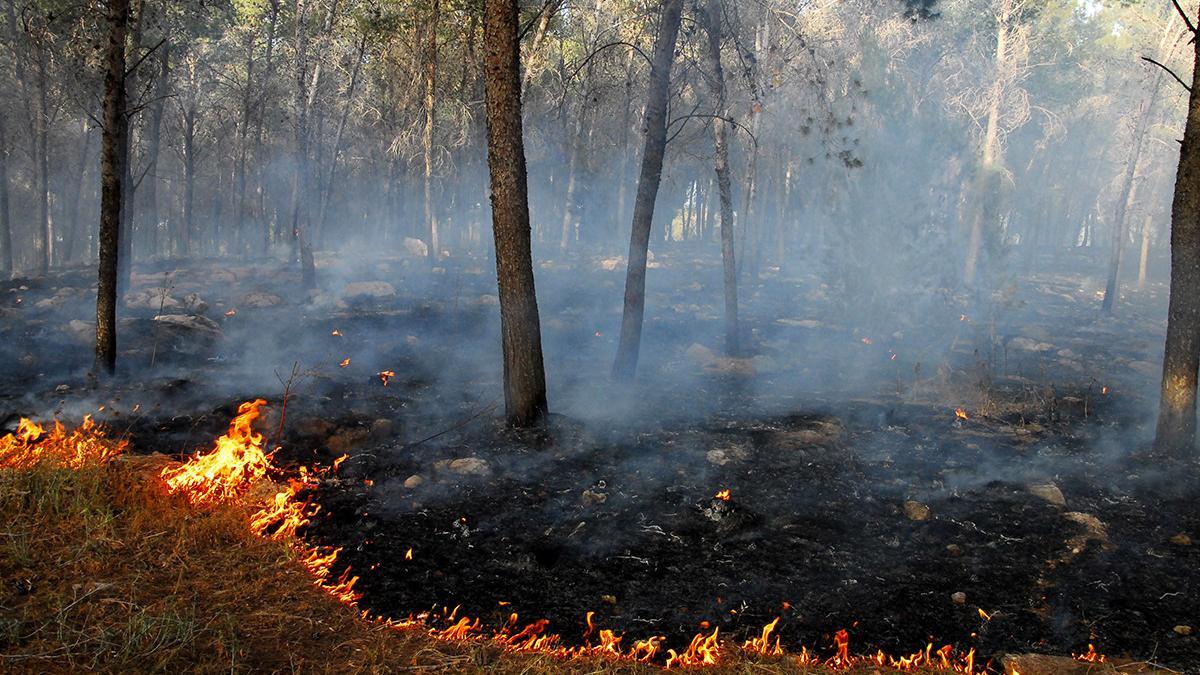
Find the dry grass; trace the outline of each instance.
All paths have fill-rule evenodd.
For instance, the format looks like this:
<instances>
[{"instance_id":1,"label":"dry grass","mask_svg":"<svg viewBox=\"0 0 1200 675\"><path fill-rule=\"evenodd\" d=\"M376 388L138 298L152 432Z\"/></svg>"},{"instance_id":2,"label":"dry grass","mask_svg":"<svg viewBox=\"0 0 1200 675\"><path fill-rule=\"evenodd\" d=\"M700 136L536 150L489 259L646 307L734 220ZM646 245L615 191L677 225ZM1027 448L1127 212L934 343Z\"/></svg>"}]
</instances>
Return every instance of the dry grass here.
<instances>
[{"instance_id":1,"label":"dry grass","mask_svg":"<svg viewBox=\"0 0 1200 675\"><path fill-rule=\"evenodd\" d=\"M593 659L562 661L541 655L501 653L496 647L476 642L453 643L435 640L418 630L393 630L365 620L312 585L310 577L286 545L250 535L245 510L225 507L201 512L166 494L157 478L163 459L131 457L77 471L41 466L26 471L0 470L0 672L309 672L366 673L408 671L442 673L651 673L657 668ZM787 660L754 661L738 654L708 673L810 673Z\"/></svg>"}]
</instances>

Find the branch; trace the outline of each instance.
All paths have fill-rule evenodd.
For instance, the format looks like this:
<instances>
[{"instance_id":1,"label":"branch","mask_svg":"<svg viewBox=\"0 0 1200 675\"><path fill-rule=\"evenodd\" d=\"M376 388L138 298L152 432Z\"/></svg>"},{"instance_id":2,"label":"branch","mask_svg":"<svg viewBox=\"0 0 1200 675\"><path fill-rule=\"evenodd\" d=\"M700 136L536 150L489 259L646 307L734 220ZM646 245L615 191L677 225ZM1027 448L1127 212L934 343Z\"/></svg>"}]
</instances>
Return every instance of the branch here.
<instances>
[{"instance_id":1,"label":"branch","mask_svg":"<svg viewBox=\"0 0 1200 675\"><path fill-rule=\"evenodd\" d=\"M125 76L128 77L138 69L138 68L149 56L166 42L166 38L163 39L153 47L146 51L131 67L126 70Z\"/></svg>"},{"instance_id":2,"label":"branch","mask_svg":"<svg viewBox=\"0 0 1200 675\"><path fill-rule=\"evenodd\" d=\"M723 121L745 132L750 138L754 146L758 146L757 140L754 134L746 127L731 117L726 117L714 114L700 114L693 113L674 118L668 125L668 129L677 122L686 120L692 118L705 118L719 120Z\"/></svg>"},{"instance_id":3,"label":"branch","mask_svg":"<svg viewBox=\"0 0 1200 675\"><path fill-rule=\"evenodd\" d=\"M1197 29L1183 8L1179 4L1178 0L1171 0L1177 12L1185 23L1190 32L1194 35L1197 33Z\"/></svg>"},{"instance_id":4,"label":"branch","mask_svg":"<svg viewBox=\"0 0 1200 675\"><path fill-rule=\"evenodd\" d=\"M1161 68L1169 74L1182 86L1190 93L1192 92L1191 87L1187 84L1175 73L1171 69L1155 60L1152 58L1146 56L1142 56L1141 59L1157 66Z\"/></svg>"}]
</instances>

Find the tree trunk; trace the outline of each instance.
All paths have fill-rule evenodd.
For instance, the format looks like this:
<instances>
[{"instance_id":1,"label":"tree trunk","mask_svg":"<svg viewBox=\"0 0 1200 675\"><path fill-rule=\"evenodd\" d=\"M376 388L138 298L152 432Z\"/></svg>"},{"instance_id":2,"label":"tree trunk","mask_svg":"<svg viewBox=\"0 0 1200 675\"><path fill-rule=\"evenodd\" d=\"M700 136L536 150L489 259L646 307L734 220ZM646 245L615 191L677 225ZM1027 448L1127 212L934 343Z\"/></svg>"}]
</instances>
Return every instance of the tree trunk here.
<instances>
[{"instance_id":1,"label":"tree trunk","mask_svg":"<svg viewBox=\"0 0 1200 675\"><path fill-rule=\"evenodd\" d=\"M344 132L352 106L354 93L364 59L368 33L364 30L361 36L356 55L355 63L348 86L343 109L338 121L334 137L328 177L321 191L318 225L322 241L327 222L328 206L331 199L335 183L337 166Z\"/></svg>"},{"instance_id":2,"label":"tree trunk","mask_svg":"<svg viewBox=\"0 0 1200 675\"><path fill-rule=\"evenodd\" d=\"M0 111L0 272L6 277L13 273L13 257L10 216L9 195L8 166L9 155L6 122L3 111Z\"/></svg>"},{"instance_id":3,"label":"tree trunk","mask_svg":"<svg viewBox=\"0 0 1200 675\"><path fill-rule=\"evenodd\" d=\"M170 83L170 44L164 42L160 48L159 59L159 73L155 88L154 100L150 103L149 116L145 132L147 136L147 164L142 197L145 206L143 224L149 231L150 252L158 253L159 245L158 239L160 224L158 197L158 163L161 150L162 124Z\"/></svg>"},{"instance_id":4,"label":"tree trunk","mask_svg":"<svg viewBox=\"0 0 1200 675\"><path fill-rule=\"evenodd\" d=\"M661 20L654 47L644 123L645 140L638 186L634 204L627 268L622 325L619 345L612 372L614 379L631 380L637 368L644 314L647 254L655 204L660 183L666 140L670 77L676 39L680 25L683 0L663 0Z\"/></svg>"},{"instance_id":5,"label":"tree trunk","mask_svg":"<svg viewBox=\"0 0 1200 675\"><path fill-rule=\"evenodd\" d=\"M47 57L45 44L38 43L35 54L35 62L38 100L34 123L35 131L35 161L37 176L38 221L40 244L38 267L39 274L47 274L53 254L53 235L50 218L49 205L49 152L48 147L49 125Z\"/></svg>"},{"instance_id":6,"label":"tree trunk","mask_svg":"<svg viewBox=\"0 0 1200 675\"><path fill-rule=\"evenodd\" d=\"M129 0L108 0L108 35L101 157L101 206L96 327L96 370L111 374L116 370L116 331L117 277L120 229L122 217L122 180L124 173L122 147L127 140L122 137L127 131L125 110L126 28L129 15Z\"/></svg>"},{"instance_id":7,"label":"tree trunk","mask_svg":"<svg viewBox=\"0 0 1200 675\"><path fill-rule=\"evenodd\" d=\"M548 412L539 319L532 264L530 220L522 125L517 0L485 0L484 19L485 65L485 92L492 214L502 331L506 417L511 426L523 427L542 424Z\"/></svg>"},{"instance_id":8,"label":"tree trunk","mask_svg":"<svg viewBox=\"0 0 1200 675\"><path fill-rule=\"evenodd\" d=\"M257 171L256 189L255 193L257 206L256 213L262 221L258 224L262 227L261 252L265 255L269 251L271 243L271 231L270 222L266 219L265 196L263 175L265 164L262 157L263 135L266 99L265 93L270 84L274 70L273 55L281 0L270 0L269 18L266 36L266 49L263 60L264 68L263 85L260 89L258 108L258 113L255 118L253 154Z\"/></svg>"},{"instance_id":9,"label":"tree trunk","mask_svg":"<svg viewBox=\"0 0 1200 675\"><path fill-rule=\"evenodd\" d=\"M433 146L435 123L435 91L437 79L437 62L438 58L437 33L440 10L439 0L433 0L427 28L425 62L425 82L424 103L425 121L422 141L423 146L424 173L423 178L425 231L429 239L431 265L436 264L439 254L438 225L433 203L432 186L433 164Z\"/></svg>"},{"instance_id":10,"label":"tree trunk","mask_svg":"<svg viewBox=\"0 0 1200 675\"><path fill-rule=\"evenodd\" d=\"M247 187L247 158L249 151L251 117L254 104L254 70L255 30L248 29L245 37L244 48L246 52L246 79L241 107L238 129L238 153L235 171L236 197L235 249L241 254L243 247L247 209L246 191Z\"/></svg>"},{"instance_id":11,"label":"tree trunk","mask_svg":"<svg viewBox=\"0 0 1200 675\"><path fill-rule=\"evenodd\" d=\"M544 6L538 17L537 26L529 49L522 81L523 88L527 87L535 73L541 46L548 31L549 24L554 15L566 0L549 0Z\"/></svg>"},{"instance_id":12,"label":"tree trunk","mask_svg":"<svg viewBox=\"0 0 1200 675\"><path fill-rule=\"evenodd\" d=\"M720 0L707 0L701 19L708 38L708 65L711 91L715 104L715 113L718 118L713 124L714 146L714 167L717 180L720 208L720 230L724 283L726 350L731 357L740 353L739 337L737 281L734 246L733 213L730 175L728 161L726 92L720 54L722 34L721 9Z\"/></svg>"},{"instance_id":13,"label":"tree trunk","mask_svg":"<svg viewBox=\"0 0 1200 675\"><path fill-rule=\"evenodd\" d=\"M1147 267L1150 242L1150 236L1152 231L1153 221L1152 215L1147 214L1144 220L1141 231L1141 241L1138 272L1138 291L1145 291L1147 279Z\"/></svg>"},{"instance_id":14,"label":"tree trunk","mask_svg":"<svg viewBox=\"0 0 1200 675\"><path fill-rule=\"evenodd\" d=\"M307 290L315 287L315 268L311 251L304 232L304 227L307 215L309 177L308 146L308 119L309 89L307 65L308 36L305 25L306 0L296 0L296 89L295 168L292 187L292 215L291 224L292 258L300 263L302 287Z\"/></svg>"},{"instance_id":15,"label":"tree trunk","mask_svg":"<svg viewBox=\"0 0 1200 675\"><path fill-rule=\"evenodd\" d=\"M1187 118L1179 159L1171 216L1171 272L1169 304L1159 415L1157 425L1155 447L1159 452L1181 457L1194 449L1196 430L1197 372L1200 365L1200 42L1193 55L1193 71Z\"/></svg>"},{"instance_id":16,"label":"tree trunk","mask_svg":"<svg viewBox=\"0 0 1200 675\"><path fill-rule=\"evenodd\" d=\"M194 207L195 165L195 110L189 107L184 113L183 138L184 190L182 228L180 240L181 246L181 253L186 256L192 254L192 244L196 241Z\"/></svg>"},{"instance_id":17,"label":"tree trunk","mask_svg":"<svg viewBox=\"0 0 1200 675\"><path fill-rule=\"evenodd\" d=\"M69 196L65 216L69 223L69 230L64 237L62 262L70 262L74 257L74 247L80 231L80 206L81 196L84 190L84 180L89 156L91 140L91 130L86 116L81 125L81 132L83 136L83 144L80 153L75 182L75 188Z\"/></svg>"}]
</instances>

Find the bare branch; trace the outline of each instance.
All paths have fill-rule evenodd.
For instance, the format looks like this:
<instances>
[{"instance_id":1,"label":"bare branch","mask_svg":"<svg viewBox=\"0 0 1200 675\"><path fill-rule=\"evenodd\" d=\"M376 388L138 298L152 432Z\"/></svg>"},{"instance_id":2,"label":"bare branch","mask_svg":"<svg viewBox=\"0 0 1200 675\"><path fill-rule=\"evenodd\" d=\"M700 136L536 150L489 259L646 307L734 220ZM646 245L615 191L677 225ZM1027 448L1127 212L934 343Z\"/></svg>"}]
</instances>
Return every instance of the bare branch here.
<instances>
[{"instance_id":1,"label":"bare branch","mask_svg":"<svg viewBox=\"0 0 1200 675\"><path fill-rule=\"evenodd\" d=\"M1197 33L1197 29L1183 8L1179 4L1178 0L1171 0L1177 12L1185 23L1190 32L1194 35Z\"/></svg>"},{"instance_id":2,"label":"bare branch","mask_svg":"<svg viewBox=\"0 0 1200 675\"><path fill-rule=\"evenodd\" d=\"M1182 86L1190 93L1192 90L1190 86L1168 67L1150 57L1142 56L1141 59L1157 66L1161 68L1169 74Z\"/></svg>"}]
</instances>

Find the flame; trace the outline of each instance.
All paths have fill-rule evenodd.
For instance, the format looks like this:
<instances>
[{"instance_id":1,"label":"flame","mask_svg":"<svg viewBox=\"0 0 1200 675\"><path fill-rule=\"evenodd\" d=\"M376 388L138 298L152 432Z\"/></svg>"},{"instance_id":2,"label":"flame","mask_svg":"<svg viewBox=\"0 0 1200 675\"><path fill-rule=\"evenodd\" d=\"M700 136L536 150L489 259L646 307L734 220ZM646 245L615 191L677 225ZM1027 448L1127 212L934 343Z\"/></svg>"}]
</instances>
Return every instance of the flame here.
<instances>
[{"instance_id":1,"label":"flame","mask_svg":"<svg viewBox=\"0 0 1200 675\"><path fill-rule=\"evenodd\" d=\"M731 491L728 489L724 489L719 491L715 494L714 499L725 501L729 501L731 498Z\"/></svg>"},{"instance_id":2,"label":"flame","mask_svg":"<svg viewBox=\"0 0 1200 675\"><path fill-rule=\"evenodd\" d=\"M1106 655L1096 652L1094 644L1088 643L1088 652L1080 654L1073 654L1074 658L1079 661L1091 663L1105 663Z\"/></svg>"},{"instance_id":3,"label":"flame","mask_svg":"<svg viewBox=\"0 0 1200 675\"><path fill-rule=\"evenodd\" d=\"M981 618L986 621L991 621L991 616L986 611L981 608L977 608L978 613Z\"/></svg>"},{"instance_id":4,"label":"flame","mask_svg":"<svg viewBox=\"0 0 1200 675\"><path fill-rule=\"evenodd\" d=\"M193 506L211 506L241 495L254 483L263 477L271 466L269 458L262 450L263 436L253 431L251 423L261 415L259 409L267 403L261 399L240 404L238 414L230 424L228 433L216 439L213 450L206 454L197 454L179 467L167 467L160 474L171 494L182 494Z\"/></svg>"},{"instance_id":5,"label":"flame","mask_svg":"<svg viewBox=\"0 0 1200 675\"><path fill-rule=\"evenodd\" d=\"M237 310L235 309L231 309L225 312L224 311L224 316L228 317L232 317L237 315Z\"/></svg>"},{"instance_id":6,"label":"flame","mask_svg":"<svg viewBox=\"0 0 1200 675\"><path fill-rule=\"evenodd\" d=\"M390 370L385 370L378 373L378 376L382 382L384 386L387 386L390 378L395 377L395 372Z\"/></svg>"},{"instance_id":7,"label":"flame","mask_svg":"<svg viewBox=\"0 0 1200 675\"><path fill-rule=\"evenodd\" d=\"M776 617L774 620L764 626L759 637L748 640L743 644L743 649L750 652L770 656L779 656L784 653L780 645L779 634L775 634L773 644L771 638L781 617Z\"/></svg>"},{"instance_id":8,"label":"flame","mask_svg":"<svg viewBox=\"0 0 1200 675\"><path fill-rule=\"evenodd\" d=\"M104 428L93 421L90 416L85 416L80 426L69 431L59 422L55 422L48 432L44 426L25 418L20 419L16 432L0 437L0 468L11 469L28 469L42 463L73 469L105 463L122 453L128 447L125 440L113 441L106 436Z\"/></svg>"},{"instance_id":9,"label":"flame","mask_svg":"<svg viewBox=\"0 0 1200 675\"><path fill-rule=\"evenodd\" d=\"M870 345L872 344L872 340L868 337L863 337L861 340L862 344L866 345Z\"/></svg>"},{"instance_id":10,"label":"flame","mask_svg":"<svg viewBox=\"0 0 1200 675\"><path fill-rule=\"evenodd\" d=\"M955 411L956 418L960 420L968 420L969 416L965 409L961 407L957 407Z\"/></svg>"},{"instance_id":11,"label":"flame","mask_svg":"<svg viewBox=\"0 0 1200 675\"><path fill-rule=\"evenodd\" d=\"M409 561L413 560L413 550L410 546L410 548L408 548L405 554L405 560L409 560Z\"/></svg>"},{"instance_id":12,"label":"flame","mask_svg":"<svg viewBox=\"0 0 1200 675\"><path fill-rule=\"evenodd\" d=\"M331 336L339 337L343 336L339 329L334 328L331 333Z\"/></svg>"},{"instance_id":13,"label":"flame","mask_svg":"<svg viewBox=\"0 0 1200 675\"><path fill-rule=\"evenodd\" d=\"M1107 395L1110 391L1109 387L1107 386L1102 386L1102 390L1101 391L1102 395Z\"/></svg>"},{"instance_id":14,"label":"flame","mask_svg":"<svg viewBox=\"0 0 1200 675\"><path fill-rule=\"evenodd\" d=\"M351 364L351 360L350 358L346 358L339 362L339 366L343 368L347 367Z\"/></svg>"},{"instance_id":15,"label":"flame","mask_svg":"<svg viewBox=\"0 0 1200 675\"><path fill-rule=\"evenodd\" d=\"M720 644L718 640L719 627L713 630L712 634L706 636L702 633L698 633L692 640L687 649L681 654L672 649L668 649L667 669L676 666L684 667L688 666L711 665L716 663L720 653Z\"/></svg>"}]
</instances>

